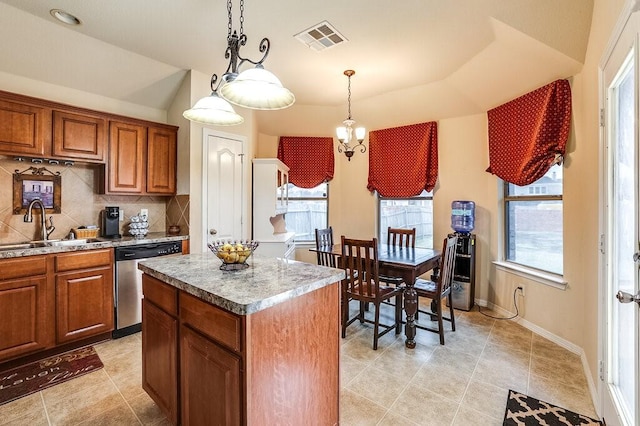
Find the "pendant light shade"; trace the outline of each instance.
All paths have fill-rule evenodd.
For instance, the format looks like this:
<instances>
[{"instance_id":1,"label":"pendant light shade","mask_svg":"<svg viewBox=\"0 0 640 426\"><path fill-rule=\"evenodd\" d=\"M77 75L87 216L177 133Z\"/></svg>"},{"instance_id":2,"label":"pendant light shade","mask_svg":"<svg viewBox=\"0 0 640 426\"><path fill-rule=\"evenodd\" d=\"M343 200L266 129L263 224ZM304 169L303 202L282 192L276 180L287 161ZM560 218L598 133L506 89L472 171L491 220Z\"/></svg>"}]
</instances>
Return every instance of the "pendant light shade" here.
<instances>
[{"instance_id":1,"label":"pendant light shade","mask_svg":"<svg viewBox=\"0 0 640 426\"><path fill-rule=\"evenodd\" d=\"M232 103L243 107L260 110L274 110L287 108L295 102L295 97L292 92L285 88L277 77L272 73L266 70L260 64L255 67L248 69L242 72L235 78L231 79L219 88L221 97Z\"/></svg>"},{"instance_id":2,"label":"pendant light shade","mask_svg":"<svg viewBox=\"0 0 640 426\"><path fill-rule=\"evenodd\" d=\"M202 98L191 108L183 112L183 116L188 120L205 124L227 126L240 124L244 121L243 117L236 113L231 105L225 100L218 96L217 92L213 91L210 96Z\"/></svg>"}]
</instances>

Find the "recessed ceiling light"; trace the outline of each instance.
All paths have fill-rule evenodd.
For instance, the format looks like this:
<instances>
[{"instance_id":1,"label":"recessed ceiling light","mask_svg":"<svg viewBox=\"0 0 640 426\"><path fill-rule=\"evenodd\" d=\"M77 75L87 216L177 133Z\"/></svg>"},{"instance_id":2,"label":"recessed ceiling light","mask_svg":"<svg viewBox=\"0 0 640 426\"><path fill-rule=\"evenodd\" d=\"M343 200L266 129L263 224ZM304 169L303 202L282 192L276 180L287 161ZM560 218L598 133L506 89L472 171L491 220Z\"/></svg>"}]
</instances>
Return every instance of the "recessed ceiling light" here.
<instances>
[{"instance_id":1,"label":"recessed ceiling light","mask_svg":"<svg viewBox=\"0 0 640 426\"><path fill-rule=\"evenodd\" d=\"M59 9L50 9L50 14L58 20L66 24L71 25L80 25L81 21L75 16L64 11Z\"/></svg>"}]
</instances>

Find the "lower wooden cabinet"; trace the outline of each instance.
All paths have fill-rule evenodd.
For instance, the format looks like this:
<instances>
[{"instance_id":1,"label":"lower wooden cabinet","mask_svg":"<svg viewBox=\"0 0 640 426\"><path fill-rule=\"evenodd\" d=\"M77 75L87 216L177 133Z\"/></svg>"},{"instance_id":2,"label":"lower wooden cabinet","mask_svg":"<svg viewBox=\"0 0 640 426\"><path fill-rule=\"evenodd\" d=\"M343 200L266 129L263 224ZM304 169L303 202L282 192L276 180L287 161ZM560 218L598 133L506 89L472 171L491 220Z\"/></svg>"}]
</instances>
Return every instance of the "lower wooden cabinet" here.
<instances>
[{"instance_id":1,"label":"lower wooden cabinet","mask_svg":"<svg viewBox=\"0 0 640 426\"><path fill-rule=\"evenodd\" d=\"M0 259L0 363L45 350L53 350L56 346L81 341L113 330L114 320L113 276L113 248L21 257L12 259Z\"/></svg>"},{"instance_id":2,"label":"lower wooden cabinet","mask_svg":"<svg viewBox=\"0 0 640 426\"><path fill-rule=\"evenodd\" d=\"M57 309L56 322L56 340L59 345L113 330L113 276L111 267L103 267L94 270L57 274L56 279L56 305Z\"/></svg>"},{"instance_id":3,"label":"lower wooden cabinet","mask_svg":"<svg viewBox=\"0 0 640 426\"><path fill-rule=\"evenodd\" d=\"M0 362L49 348L55 344L55 335L53 325L54 311L52 301L51 288L47 276L47 259L43 257L38 259L28 258L21 258L0 260Z\"/></svg>"},{"instance_id":4,"label":"lower wooden cabinet","mask_svg":"<svg viewBox=\"0 0 640 426\"><path fill-rule=\"evenodd\" d=\"M232 426L242 424L241 407L241 358L186 326L180 325L180 353L181 397L182 425L207 425L211 419L216 419L217 424Z\"/></svg>"},{"instance_id":5,"label":"lower wooden cabinet","mask_svg":"<svg viewBox=\"0 0 640 426\"><path fill-rule=\"evenodd\" d=\"M143 363L142 376L142 387L149 394L172 424L178 424L178 390L179 386L177 372L178 336L178 321L175 317L164 311L145 298L143 299L142 342Z\"/></svg>"}]
</instances>

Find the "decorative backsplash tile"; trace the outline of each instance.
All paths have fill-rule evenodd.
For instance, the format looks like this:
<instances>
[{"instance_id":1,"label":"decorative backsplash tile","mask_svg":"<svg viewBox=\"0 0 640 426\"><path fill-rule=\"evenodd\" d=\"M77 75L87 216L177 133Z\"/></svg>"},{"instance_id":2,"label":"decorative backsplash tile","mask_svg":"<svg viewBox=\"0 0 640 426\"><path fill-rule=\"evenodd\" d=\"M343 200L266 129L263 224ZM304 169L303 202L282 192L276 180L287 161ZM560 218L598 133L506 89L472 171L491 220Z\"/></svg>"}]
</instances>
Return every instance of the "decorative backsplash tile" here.
<instances>
[{"instance_id":1,"label":"decorative backsplash tile","mask_svg":"<svg viewBox=\"0 0 640 426\"><path fill-rule=\"evenodd\" d=\"M60 214L51 214L56 230L51 234L50 239L65 238L71 229L84 225L100 225L100 212L107 206L117 206L124 211L124 221L120 222L121 234L126 235L128 230L129 218L139 213L144 208L149 210L150 232L165 232L170 222L169 217L182 227L181 234L188 234L189 195L170 197L101 195L94 189L100 169L98 165L76 164L70 167L51 165L41 165L53 172L60 172L61 176L62 206ZM13 183L12 176L15 170L23 171L32 164L18 162L9 157L0 156L0 243L6 243L37 239L41 238L39 212L34 214L34 222L25 224L22 214L13 215ZM181 212L176 216L168 214L168 206Z\"/></svg>"}]
</instances>

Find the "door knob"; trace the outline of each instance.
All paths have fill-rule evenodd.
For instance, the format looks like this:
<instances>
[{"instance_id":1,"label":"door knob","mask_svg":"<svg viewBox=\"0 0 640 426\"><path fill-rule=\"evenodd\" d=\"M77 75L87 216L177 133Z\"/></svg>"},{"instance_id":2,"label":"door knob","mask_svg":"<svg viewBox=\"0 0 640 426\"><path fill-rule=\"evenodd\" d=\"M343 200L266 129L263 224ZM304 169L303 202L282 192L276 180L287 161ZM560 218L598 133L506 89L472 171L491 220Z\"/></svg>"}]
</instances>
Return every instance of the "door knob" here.
<instances>
[{"instance_id":1,"label":"door knob","mask_svg":"<svg viewBox=\"0 0 640 426\"><path fill-rule=\"evenodd\" d=\"M217 230L212 228L212 229L209 230L210 235L215 235L217 234Z\"/></svg>"},{"instance_id":2,"label":"door knob","mask_svg":"<svg viewBox=\"0 0 640 426\"><path fill-rule=\"evenodd\" d=\"M638 263L640 260L640 252L636 252L635 254L634 252L633 258L634 262Z\"/></svg>"},{"instance_id":3,"label":"door knob","mask_svg":"<svg viewBox=\"0 0 640 426\"><path fill-rule=\"evenodd\" d=\"M616 297L620 303L629 303L634 302L638 303L639 306L640 304L640 292L635 295L622 291L618 291L616 295Z\"/></svg>"}]
</instances>

